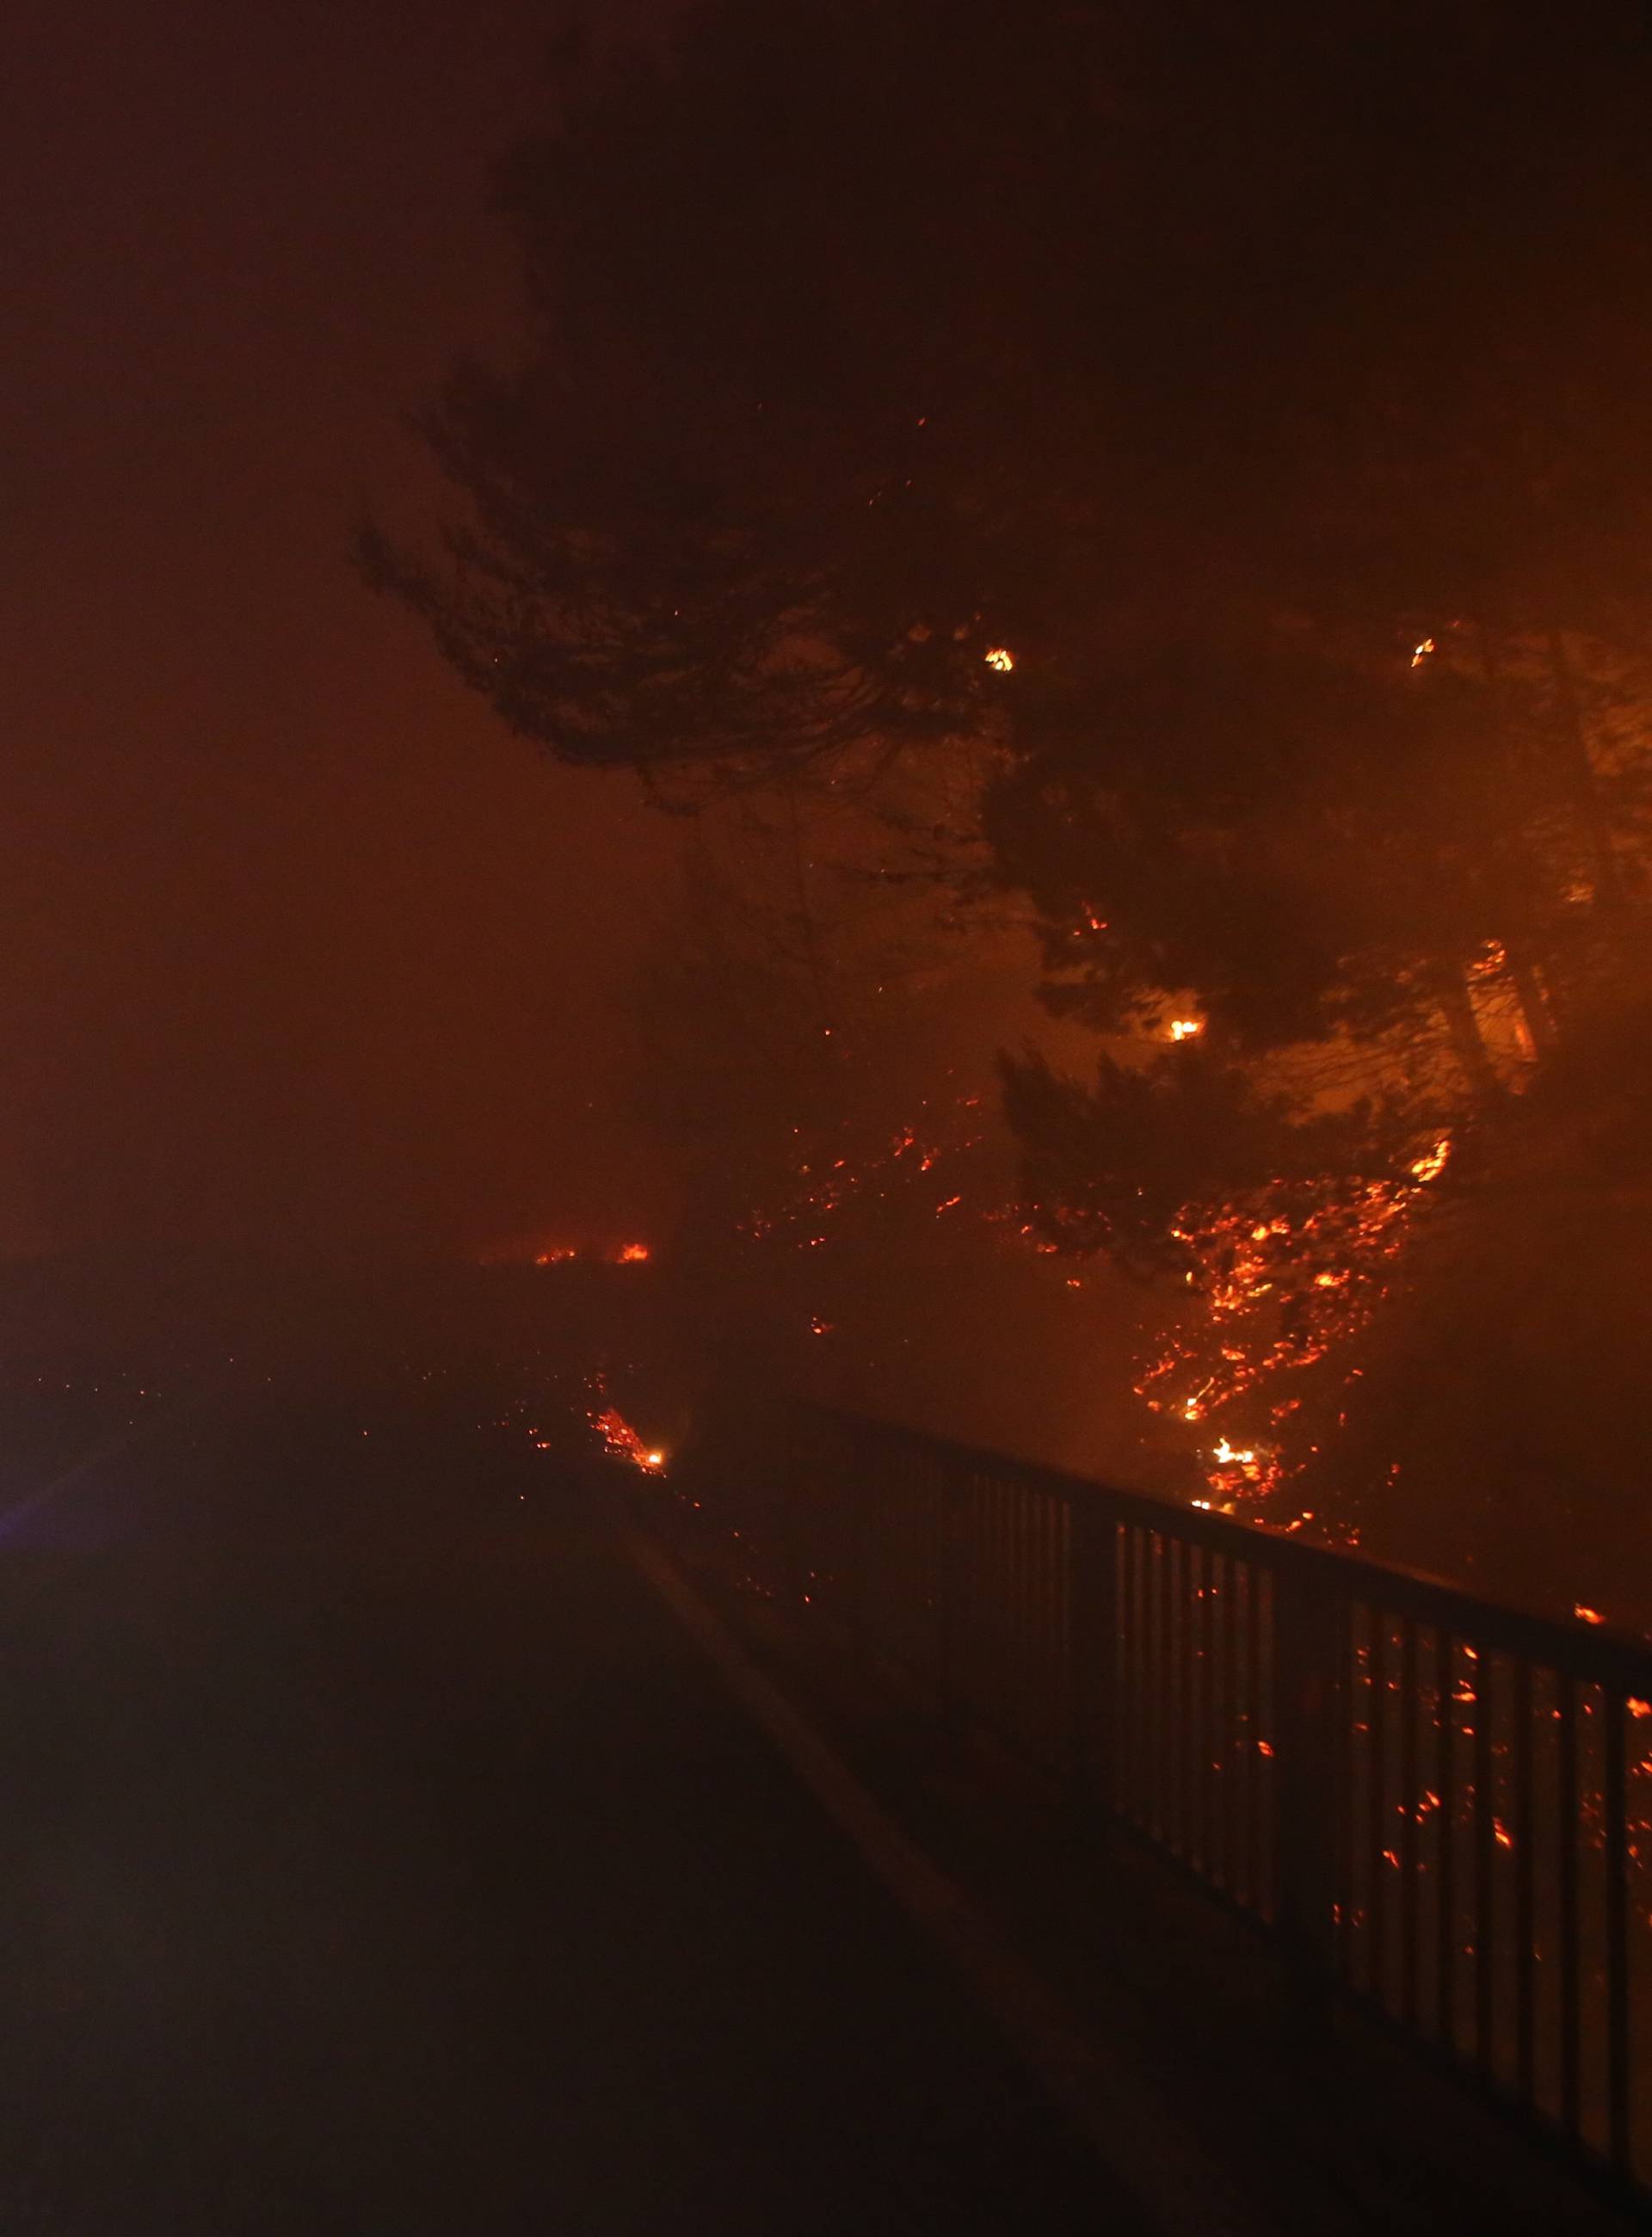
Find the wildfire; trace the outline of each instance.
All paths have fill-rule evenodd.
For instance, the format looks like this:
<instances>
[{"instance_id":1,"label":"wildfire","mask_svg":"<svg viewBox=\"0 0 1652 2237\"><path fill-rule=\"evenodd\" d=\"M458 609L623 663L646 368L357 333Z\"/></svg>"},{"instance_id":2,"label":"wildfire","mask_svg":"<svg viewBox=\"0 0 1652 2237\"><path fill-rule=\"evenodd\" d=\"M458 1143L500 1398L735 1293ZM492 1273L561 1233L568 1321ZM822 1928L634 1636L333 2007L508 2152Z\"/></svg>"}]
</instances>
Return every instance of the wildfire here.
<instances>
[{"instance_id":1,"label":"wildfire","mask_svg":"<svg viewBox=\"0 0 1652 2237\"><path fill-rule=\"evenodd\" d=\"M981 1098L970 1093L948 1107L926 1107L920 1124L903 1125L885 1142L868 1151L836 1155L819 1149L794 1165L796 1186L790 1199L754 1210L741 1231L755 1241L779 1240L799 1249L820 1248L828 1241L822 1224L839 1224L838 1217L857 1203L868 1206L936 1191L927 1207L937 1216L957 1210L965 1198L955 1180L972 1177L965 1162L985 1141L979 1117ZM918 1175L935 1175L927 1187L917 1186Z\"/></svg>"},{"instance_id":2,"label":"wildfire","mask_svg":"<svg viewBox=\"0 0 1652 2237\"><path fill-rule=\"evenodd\" d=\"M650 1247L642 1243L631 1243L624 1245L616 1253L616 1263L622 1264L646 1263L651 1257Z\"/></svg>"},{"instance_id":3,"label":"wildfire","mask_svg":"<svg viewBox=\"0 0 1652 2237\"><path fill-rule=\"evenodd\" d=\"M1393 1265L1404 1245L1411 1213L1450 1155L1450 1137L1443 1135L1394 1178L1277 1183L1246 1201L1183 1208L1173 1232L1187 1254L1187 1284L1200 1299L1198 1317L1167 1334L1160 1356L1145 1364L1134 1389L1151 1408L1191 1423L1209 1418L1281 1375L1311 1368L1365 1328L1385 1294ZM1224 1501L1259 1499L1281 1488L1296 1468L1279 1447L1236 1430L1225 1435L1205 1463L1206 1485ZM1299 1402L1287 1398L1271 1406L1268 1418L1278 1428Z\"/></svg>"},{"instance_id":4,"label":"wildfire","mask_svg":"<svg viewBox=\"0 0 1652 2237\"><path fill-rule=\"evenodd\" d=\"M617 1408L610 1405L591 1415L591 1423L611 1456L627 1462L644 1473L661 1473L664 1468L665 1455L662 1450L649 1448Z\"/></svg>"},{"instance_id":5,"label":"wildfire","mask_svg":"<svg viewBox=\"0 0 1652 2237\"><path fill-rule=\"evenodd\" d=\"M1015 664L1014 657L1008 648L998 646L988 649L984 655L985 664L996 672L1008 673L1014 670Z\"/></svg>"},{"instance_id":6,"label":"wildfire","mask_svg":"<svg viewBox=\"0 0 1652 2237\"><path fill-rule=\"evenodd\" d=\"M1197 1038L1204 1030L1203 1020L1179 1018L1170 1020L1168 1030L1171 1040L1180 1043Z\"/></svg>"},{"instance_id":7,"label":"wildfire","mask_svg":"<svg viewBox=\"0 0 1652 2237\"><path fill-rule=\"evenodd\" d=\"M1450 1138L1447 1136L1440 1138L1429 1151L1414 1162L1410 1169L1412 1176L1417 1182L1425 1184L1438 1177L1447 1164L1450 1151Z\"/></svg>"},{"instance_id":8,"label":"wildfire","mask_svg":"<svg viewBox=\"0 0 1652 2237\"><path fill-rule=\"evenodd\" d=\"M590 1399L586 1417L611 1457L625 1462L645 1473L657 1474L664 1471L667 1456L662 1449L650 1447L608 1396L605 1374L598 1368L586 1378Z\"/></svg>"},{"instance_id":9,"label":"wildfire","mask_svg":"<svg viewBox=\"0 0 1652 2237\"><path fill-rule=\"evenodd\" d=\"M537 1253L533 1262L536 1266L543 1267L574 1260L578 1255L576 1248L572 1246L556 1246Z\"/></svg>"},{"instance_id":10,"label":"wildfire","mask_svg":"<svg viewBox=\"0 0 1652 2237\"><path fill-rule=\"evenodd\" d=\"M1585 1624L1596 1627L1604 1625L1607 1618L1600 1612L1580 1602L1575 1604L1573 1612L1576 1618Z\"/></svg>"},{"instance_id":11,"label":"wildfire","mask_svg":"<svg viewBox=\"0 0 1652 2237\"><path fill-rule=\"evenodd\" d=\"M1206 1472L1208 1488L1219 1495L1219 1510L1232 1513L1238 1500L1257 1500L1279 1488L1285 1473L1275 1450L1257 1446L1237 1446L1224 1435L1212 1450L1212 1464Z\"/></svg>"}]
</instances>

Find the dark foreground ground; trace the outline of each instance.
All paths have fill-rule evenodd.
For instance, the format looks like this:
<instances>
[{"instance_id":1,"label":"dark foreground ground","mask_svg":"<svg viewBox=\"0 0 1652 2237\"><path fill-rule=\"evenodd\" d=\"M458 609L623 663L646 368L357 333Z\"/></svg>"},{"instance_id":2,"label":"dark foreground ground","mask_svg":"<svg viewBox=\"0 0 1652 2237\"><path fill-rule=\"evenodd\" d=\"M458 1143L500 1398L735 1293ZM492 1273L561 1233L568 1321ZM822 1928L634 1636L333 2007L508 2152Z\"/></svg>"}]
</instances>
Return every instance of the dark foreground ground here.
<instances>
[{"instance_id":1,"label":"dark foreground ground","mask_svg":"<svg viewBox=\"0 0 1652 2237\"><path fill-rule=\"evenodd\" d=\"M716 2234L1137 2230L1143 2223L779 1760L621 1552L599 1505L542 1455L445 1409L268 1396L222 1399L83 1470L0 1534L0 2226L10 2237L238 2237L238 2232Z\"/></svg>"}]
</instances>

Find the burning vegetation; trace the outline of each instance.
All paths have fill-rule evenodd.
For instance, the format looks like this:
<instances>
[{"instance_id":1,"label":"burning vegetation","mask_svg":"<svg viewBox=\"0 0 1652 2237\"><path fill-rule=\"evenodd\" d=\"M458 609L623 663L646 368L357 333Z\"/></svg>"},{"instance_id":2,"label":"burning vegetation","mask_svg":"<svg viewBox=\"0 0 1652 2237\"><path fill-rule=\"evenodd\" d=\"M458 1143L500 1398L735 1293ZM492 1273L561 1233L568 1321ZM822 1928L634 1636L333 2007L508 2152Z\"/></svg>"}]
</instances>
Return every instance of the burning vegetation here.
<instances>
[{"instance_id":1,"label":"burning vegetation","mask_svg":"<svg viewBox=\"0 0 1652 2237\"><path fill-rule=\"evenodd\" d=\"M1111 1280L1136 1297L1142 1363L1097 1363L1186 1444L1185 1496L1345 1539L1401 1518L1424 1558L1434 1499L1460 1533L1452 1566L1613 1537L1604 1487L1621 1462L1559 1453L1541 1409L1622 1419L1646 1374L1629 1332L1652 1102L1638 1062L1652 991L1652 416L1642 290L1652 176L1634 76L1599 43L1452 10L1431 22L1429 64L1350 73L1303 11L1243 26L1243 101L1190 87L1175 23L1041 4L1009 56L992 8L809 8L818 69L797 72L749 5L719 0L658 76L593 83L510 170L506 195L530 274L530 346L512 370L456 373L426 423L467 522L424 554L368 536L362 558L517 732L573 763L638 768L667 805L696 809L723 895L715 934L661 967L671 994L650 1084L711 1250L765 1250L796 1268L786 1323L816 1363L855 1351L856 1305L828 1270L856 1251L885 1286L935 1254L1028 1245L1074 1315ZM1003 927L1034 947L1044 1026L1003 1057L995 1111L986 1046L953 1077L916 1079L899 1030L939 955L1002 954ZM1589 1499L1587 1525L1517 1493L1539 1453ZM717 156L761 122L776 160L754 226L749 182ZM768 284L779 237L797 286ZM1616 1609L1581 1574L1565 1596Z\"/></svg>"}]
</instances>

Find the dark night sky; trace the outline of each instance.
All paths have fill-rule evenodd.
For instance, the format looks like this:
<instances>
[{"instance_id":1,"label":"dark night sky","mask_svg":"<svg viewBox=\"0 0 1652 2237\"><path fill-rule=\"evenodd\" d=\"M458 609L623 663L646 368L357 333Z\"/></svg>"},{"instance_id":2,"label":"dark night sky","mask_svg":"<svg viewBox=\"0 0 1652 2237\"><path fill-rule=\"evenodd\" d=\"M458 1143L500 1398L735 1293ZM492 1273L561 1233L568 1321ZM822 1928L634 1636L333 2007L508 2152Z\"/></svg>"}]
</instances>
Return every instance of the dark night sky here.
<instances>
[{"instance_id":1,"label":"dark night sky","mask_svg":"<svg viewBox=\"0 0 1652 2237\"><path fill-rule=\"evenodd\" d=\"M427 498L419 457L397 425L456 346L503 330L510 298L502 245L482 210L486 161L525 119L535 93L542 12L515 0L289 0L264 10L184 0L21 0L1 37L0 669L9 762L0 888L0 1033L11 1086L0 1121L0 1252L83 1239L367 1236L481 1245L512 1231L626 1227L656 1211L644 1150L624 1116L631 1053L614 1018L676 839L629 786L546 768L456 687L409 622L357 586L346 551L358 503Z\"/></svg>"}]
</instances>

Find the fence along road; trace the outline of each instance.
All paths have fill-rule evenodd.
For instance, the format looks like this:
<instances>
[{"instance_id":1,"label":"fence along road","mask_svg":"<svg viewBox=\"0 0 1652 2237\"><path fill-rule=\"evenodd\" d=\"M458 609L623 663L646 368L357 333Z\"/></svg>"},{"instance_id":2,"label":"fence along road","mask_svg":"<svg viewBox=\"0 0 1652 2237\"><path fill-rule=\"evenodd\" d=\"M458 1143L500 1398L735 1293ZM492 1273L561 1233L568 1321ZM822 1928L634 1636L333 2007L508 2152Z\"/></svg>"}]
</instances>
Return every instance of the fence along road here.
<instances>
[{"instance_id":1,"label":"fence along road","mask_svg":"<svg viewBox=\"0 0 1652 2237\"><path fill-rule=\"evenodd\" d=\"M677 1494L736 1538L750 1582L806 1620L825 1620L1069 1787L1097 1820L1126 1825L1285 1947L1305 1971L1358 2002L1623 2201L1646 2202L1652 2177L1652 1653L1638 1640L1506 1610L1435 1581L882 1422L797 1403L712 1416Z\"/></svg>"}]
</instances>

